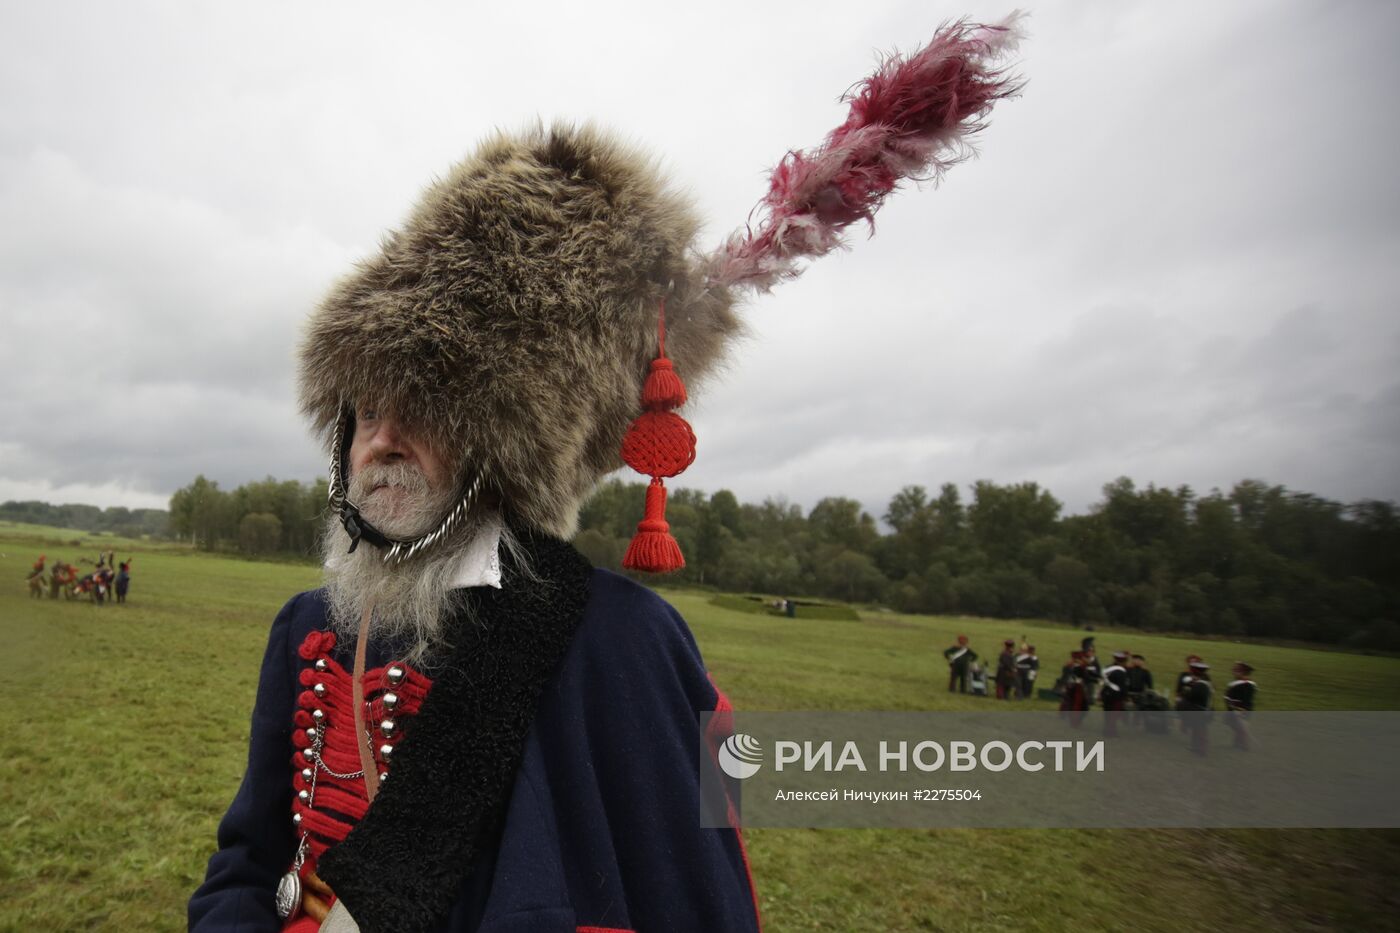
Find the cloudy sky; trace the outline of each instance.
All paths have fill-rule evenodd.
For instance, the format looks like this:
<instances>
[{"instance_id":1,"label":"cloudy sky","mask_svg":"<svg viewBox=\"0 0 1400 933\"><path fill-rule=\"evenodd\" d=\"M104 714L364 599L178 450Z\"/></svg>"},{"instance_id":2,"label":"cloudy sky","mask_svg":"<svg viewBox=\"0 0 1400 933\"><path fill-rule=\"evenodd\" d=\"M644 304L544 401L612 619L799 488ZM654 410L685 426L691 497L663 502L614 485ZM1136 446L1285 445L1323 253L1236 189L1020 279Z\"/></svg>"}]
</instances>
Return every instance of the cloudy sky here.
<instances>
[{"instance_id":1,"label":"cloudy sky","mask_svg":"<svg viewBox=\"0 0 1400 933\"><path fill-rule=\"evenodd\" d=\"M877 516L901 485L1037 480L1079 511L1115 476L1208 490L1250 476L1339 499L1400 498L1400 106L1400 3L1230 2L1033 3L1019 68L1030 81L1022 98L999 105L976 160L953 169L941 188L903 191L879 214L877 231L746 309L751 334L724 376L697 392L690 411L701 455L679 485L732 489L744 500L783 495L808 507L824 495L853 495ZM329 284L399 220L418 191L494 127L519 127L532 118L594 118L657 151L709 220L707 245L740 224L764 189L766 171L788 149L813 145L845 117L838 95L888 51L916 47L947 17L1001 18L1007 4L906 2L538 3L507 10L462 3L4 3L0 32L0 497L157 507L200 472L228 487L266 476L311 480L325 467L293 405L293 352L303 319Z\"/></svg>"}]
</instances>

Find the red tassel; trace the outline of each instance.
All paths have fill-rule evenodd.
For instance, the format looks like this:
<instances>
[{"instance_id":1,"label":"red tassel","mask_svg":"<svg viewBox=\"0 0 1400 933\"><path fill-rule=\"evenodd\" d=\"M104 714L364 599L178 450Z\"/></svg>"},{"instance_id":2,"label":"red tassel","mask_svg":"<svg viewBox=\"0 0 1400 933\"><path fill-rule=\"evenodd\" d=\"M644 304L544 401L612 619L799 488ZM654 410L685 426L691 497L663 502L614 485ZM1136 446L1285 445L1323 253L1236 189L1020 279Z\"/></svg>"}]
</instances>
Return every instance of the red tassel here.
<instances>
[{"instance_id":1,"label":"red tassel","mask_svg":"<svg viewBox=\"0 0 1400 933\"><path fill-rule=\"evenodd\" d=\"M648 410L670 410L684 405L687 399L685 386L679 376L675 372L671 361L663 356L651 361L650 371L643 388L642 399L643 407Z\"/></svg>"},{"instance_id":2,"label":"red tassel","mask_svg":"<svg viewBox=\"0 0 1400 933\"><path fill-rule=\"evenodd\" d=\"M669 532L669 526L665 519L666 492L663 481L654 477L647 491L645 512L636 534L630 543L622 564L624 568L646 572L663 573L679 570L686 565L677 541Z\"/></svg>"},{"instance_id":3,"label":"red tassel","mask_svg":"<svg viewBox=\"0 0 1400 933\"><path fill-rule=\"evenodd\" d=\"M651 362L642 393L643 414L635 419L624 438L622 450L624 461L637 470L653 477L647 492L645 512L623 560L623 568L661 574L685 567L683 555L665 520L666 491L661 477L677 475L693 462L695 454L695 437L688 423L670 411L687 401L685 386L665 353L665 302L662 298L658 323L658 357Z\"/></svg>"}]
</instances>

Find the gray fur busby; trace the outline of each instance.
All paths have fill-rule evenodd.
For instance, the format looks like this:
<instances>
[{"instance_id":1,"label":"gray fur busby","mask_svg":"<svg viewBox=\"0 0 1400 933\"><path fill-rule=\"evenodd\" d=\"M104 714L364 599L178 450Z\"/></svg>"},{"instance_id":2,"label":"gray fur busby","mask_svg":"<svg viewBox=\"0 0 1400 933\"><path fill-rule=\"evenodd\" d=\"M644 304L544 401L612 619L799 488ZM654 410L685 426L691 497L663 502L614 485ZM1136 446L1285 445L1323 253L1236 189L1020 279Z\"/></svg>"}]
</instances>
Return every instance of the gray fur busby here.
<instances>
[{"instance_id":1,"label":"gray fur busby","mask_svg":"<svg viewBox=\"0 0 1400 933\"><path fill-rule=\"evenodd\" d=\"M907 56L893 56L848 93L849 115L815 150L789 152L773 171L758 224L747 224L706 256L694 249L699 223L687 202L664 184L652 160L595 129L562 126L494 137L427 191L404 225L330 295L314 314L301 350L300 403L324 437L335 438L349 406L367 403L386 408L468 477L498 492L509 515L526 526L567 538L575 529L579 504L601 476L622 465L624 436L633 443L627 462L653 479L635 546L666 534L663 477L675 476L694 457L694 438L685 422L669 410L684 401L684 387L663 377L677 374L692 385L710 371L739 329L732 302L739 291L762 292L801 271L801 263L838 249L849 226L869 219L904 179L936 178L973 151L969 141L996 102L1017 93L1021 84L999 64L1020 39L1019 13L997 24L958 22L942 27L928 45ZM666 554L624 560L637 569L673 569L684 563L671 538ZM408 546L409 555L450 527L461 506L432 534ZM342 503L342 520L358 531L356 515ZM652 361L660 373L653 393L647 372ZM404 545L379 536L393 557ZM342 477L332 466L332 501ZM663 354L660 329L663 301L666 336Z\"/></svg>"},{"instance_id":2,"label":"gray fur busby","mask_svg":"<svg viewBox=\"0 0 1400 933\"><path fill-rule=\"evenodd\" d=\"M653 160L595 128L557 125L513 135L498 134L426 191L401 228L385 237L380 250L335 287L311 318L300 352L300 402L317 429L329 441L348 406L371 403L393 412L435 451L499 492L507 512L527 526L566 538L575 531L580 504L601 476L621 466L620 446L629 424L639 413L648 363L658 352L658 307L666 298L666 350L688 382L710 370L739 329L728 288L705 285L692 242L700 223L688 202L665 185Z\"/></svg>"}]
</instances>

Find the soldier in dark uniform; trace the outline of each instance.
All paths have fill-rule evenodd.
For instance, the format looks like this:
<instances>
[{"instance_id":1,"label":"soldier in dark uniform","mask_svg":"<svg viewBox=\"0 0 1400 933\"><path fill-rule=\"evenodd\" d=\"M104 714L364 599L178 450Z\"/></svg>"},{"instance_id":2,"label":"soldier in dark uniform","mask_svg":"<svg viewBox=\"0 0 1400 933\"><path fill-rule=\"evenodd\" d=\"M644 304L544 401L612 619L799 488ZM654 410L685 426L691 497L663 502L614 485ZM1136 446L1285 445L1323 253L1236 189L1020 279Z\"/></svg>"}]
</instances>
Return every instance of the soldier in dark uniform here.
<instances>
[{"instance_id":1,"label":"soldier in dark uniform","mask_svg":"<svg viewBox=\"0 0 1400 933\"><path fill-rule=\"evenodd\" d=\"M1224 700L1226 708L1225 719L1234 736L1233 747L1247 751L1251 744L1248 721L1255 707L1257 685L1251 678L1253 667L1246 663L1238 661L1232 668L1233 679L1227 686L1224 696Z\"/></svg>"},{"instance_id":2,"label":"soldier in dark uniform","mask_svg":"<svg viewBox=\"0 0 1400 933\"><path fill-rule=\"evenodd\" d=\"M1118 723L1126 704L1128 682L1127 669L1124 665L1128 659L1128 651L1116 651L1113 656L1113 663L1102 672L1101 702L1105 713L1104 734L1111 737L1117 734Z\"/></svg>"},{"instance_id":3,"label":"soldier in dark uniform","mask_svg":"<svg viewBox=\"0 0 1400 933\"><path fill-rule=\"evenodd\" d=\"M1084 679L1085 669L1085 654L1081 651L1073 651L1070 662L1064 666L1058 684L1061 695L1060 710L1074 727L1078 727L1089 707Z\"/></svg>"},{"instance_id":4,"label":"soldier in dark uniform","mask_svg":"<svg viewBox=\"0 0 1400 933\"><path fill-rule=\"evenodd\" d=\"M957 644L946 649L943 654L949 665L949 692L967 692L967 675L971 663L977 659L977 655L969 648L967 635L958 635Z\"/></svg>"},{"instance_id":5,"label":"soldier in dark uniform","mask_svg":"<svg viewBox=\"0 0 1400 933\"><path fill-rule=\"evenodd\" d=\"M1178 674L1175 685L1174 696L1177 701L1181 700L1184 691L1186 687L1190 682L1193 676L1192 671L1192 663L1201 660L1200 656L1195 654L1191 654L1186 657L1186 668Z\"/></svg>"},{"instance_id":6,"label":"soldier in dark uniform","mask_svg":"<svg viewBox=\"0 0 1400 933\"><path fill-rule=\"evenodd\" d=\"M131 558L126 561L119 564L119 571L115 579L115 595L117 603L125 603L130 583L130 572Z\"/></svg>"},{"instance_id":7,"label":"soldier in dark uniform","mask_svg":"<svg viewBox=\"0 0 1400 933\"><path fill-rule=\"evenodd\" d=\"M1127 670L1127 687L1128 699L1138 706L1142 694L1154 688L1152 673L1146 666L1145 657L1138 654L1132 654Z\"/></svg>"},{"instance_id":8,"label":"soldier in dark uniform","mask_svg":"<svg viewBox=\"0 0 1400 933\"><path fill-rule=\"evenodd\" d=\"M1189 671L1181 687L1181 692L1177 704L1177 711L1188 714L1183 718L1183 724L1190 737L1190 748L1193 753L1202 756L1207 754L1207 729L1213 705L1213 687L1209 675L1209 664L1197 657L1189 663Z\"/></svg>"},{"instance_id":9,"label":"soldier in dark uniform","mask_svg":"<svg viewBox=\"0 0 1400 933\"><path fill-rule=\"evenodd\" d=\"M1086 700L1089 706L1093 705L1097 698L1099 686L1102 679L1102 667L1096 656L1094 636L1082 638L1081 651L1083 663L1083 677Z\"/></svg>"},{"instance_id":10,"label":"soldier in dark uniform","mask_svg":"<svg viewBox=\"0 0 1400 933\"><path fill-rule=\"evenodd\" d=\"M1015 661L1018 675L1019 695L1021 699L1031 698L1032 693L1039 666L1039 661L1033 645L1027 645L1016 657Z\"/></svg>"},{"instance_id":11,"label":"soldier in dark uniform","mask_svg":"<svg viewBox=\"0 0 1400 933\"><path fill-rule=\"evenodd\" d=\"M1006 639L1003 644L1003 650L999 656L995 678L996 698L1000 700L1009 699L1014 692L1017 681L1017 669L1014 651L1014 640Z\"/></svg>"},{"instance_id":12,"label":"soldier in dark uniform","mask_svg":"<svg viewBox=\"0 0 1400 933\"><path fill-rule=\"evenodd\" d=\"M1144 656L1132 653L1127 670L1127 699L1133 711L1132 721L1135 726L1142 720L1141 714L1145 707L1144 699L1149 692L1153 691L1153 680L1151 672L1146 666Z\"/></svg>"}]
</instances>

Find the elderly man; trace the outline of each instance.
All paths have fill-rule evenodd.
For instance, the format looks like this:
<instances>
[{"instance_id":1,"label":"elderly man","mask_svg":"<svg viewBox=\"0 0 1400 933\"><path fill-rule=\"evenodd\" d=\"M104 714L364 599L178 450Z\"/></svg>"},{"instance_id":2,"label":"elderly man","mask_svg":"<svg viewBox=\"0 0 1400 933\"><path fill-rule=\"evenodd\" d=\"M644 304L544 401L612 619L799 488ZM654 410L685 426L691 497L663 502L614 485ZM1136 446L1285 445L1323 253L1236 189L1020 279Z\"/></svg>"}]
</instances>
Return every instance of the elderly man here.
<instances>
[{"instance_id":1,"label":"elderly man","mask_svg":"<svg viewBox=\"0 0 1400 933\"><path fill-rule=\"evenodd\" d=\"M414 564L389 565L373 546L356 547L340 522L326 534L326 587L294 598L275 621L262 671L247 775L219 830L219 848L189 909L193 929L449 929L454 930L757 929L757 914L741 838L735 830L702 829L699 820L699 713L728 705L709 679L682 619L651 592L610 573L591 570L565 543L503 524L499 498L483 496L466 514L458 544ZM359 527L407 541L427 534L457 499L454 466L394 416L372 406L357 406L346 461Z\"/></svg>"},{"instance_id":2,"label":"elderly man","mask_svg":"<svg viewBox=\"0 0 1400 933\"><path fill-rule=\"evenodd\" d=\"M619 576L592 569L569 544L582 502L601 477L625 463L652 478L625 567L659 572L684 565L664 517L665 484L695 457L695 435L674 410L687 400L683 381L712 372L740 330L734 307L742 290L761 292L801 271L798 262L837 249L845 227L870 217L903 176L936 176L968 151L963 139L1015 85L996 60L1015 44L1014 20L994 26L950 25L922 52L889 61L853 95L850 116L814 153L787 155L761 205L767 216L706 253L696 241L701 221L659 174L656 161L595 129L563 126L495 137L428 189L402 228L334 289L311 319L300 353L300 403L329 448L332 516L325 537L325 588L293 597L273 623L255 702L247 774L219 829L219 847L189 908L196 930L464 930L498 932L756 930L759 920L738 828L705 828L732 811L727 800L700 799L722 734L726 699L710 681L685 622L654 593Z\"/></svg>"},{"instance_id":3,"label":"elderly man","mask_svg":"<svg viewBox=\"0 0 1400 933\"><path fill-rule=\"evenodd\" d=\"M736 326L725 289L700 294L686 251L695 223L687 205L664 187L649 161L594 131L561 128L496 139L428 193L405 228L331 293L312 319L301 352L302 405L330 441L333 514L325 536L325 587L293 598L273 623L255 704L247 773L219 829L219 846L189 907L197 930L755 930L759 921L739 831L704 827L701 819L702 713L727 709L681 617L649 589L590 566L566 541L585 493L613 465L656 349L659 299L673 302L667 357L696 375L708 368Z\"/></svg>"}]
</instances>

